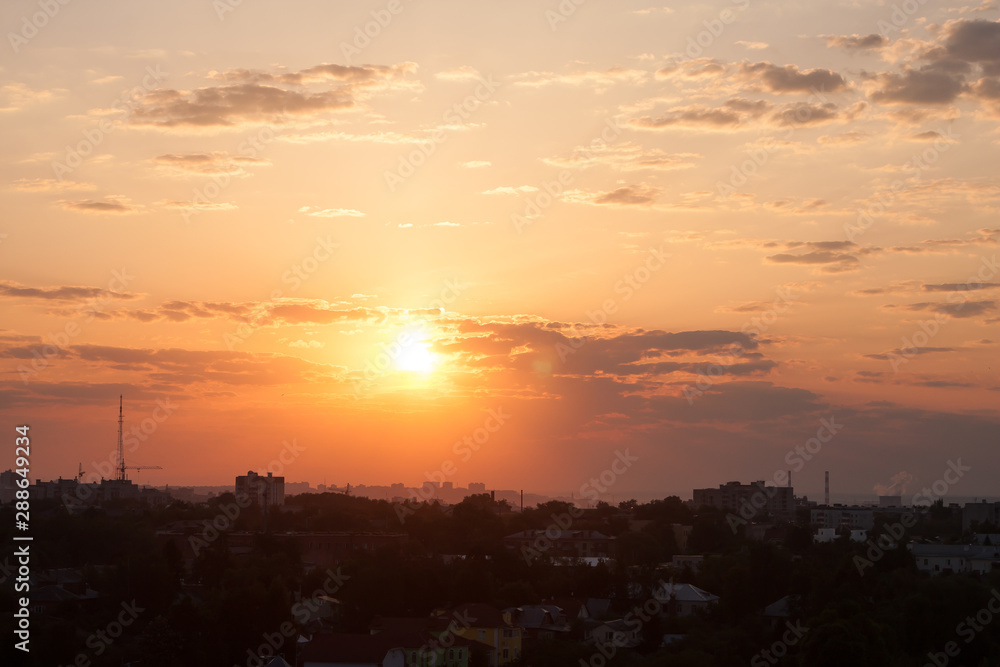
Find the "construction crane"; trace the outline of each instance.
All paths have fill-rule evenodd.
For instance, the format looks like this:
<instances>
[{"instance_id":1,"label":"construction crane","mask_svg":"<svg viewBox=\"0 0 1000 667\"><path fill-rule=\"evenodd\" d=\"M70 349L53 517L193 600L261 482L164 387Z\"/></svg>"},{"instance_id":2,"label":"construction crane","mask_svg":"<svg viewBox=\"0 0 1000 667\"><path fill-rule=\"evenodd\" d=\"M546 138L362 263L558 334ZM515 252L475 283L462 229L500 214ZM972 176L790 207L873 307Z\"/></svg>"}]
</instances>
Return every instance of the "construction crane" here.
<instances>
[{"instance_id":1,"label":"construction crane","mask_svg":"<svg viewBox=\"0 0 1000 667\"><path fill-rule=\"evenodd\" d=\"M123 398L120 394L120 405L118 425L118 438L117 451L119 463L117 481L124 483L127 479L125 471L128 469L139 471L145 469L162 469L161 466L126 466L125 461L123 447Z\"/></svg>"}]
</instances>

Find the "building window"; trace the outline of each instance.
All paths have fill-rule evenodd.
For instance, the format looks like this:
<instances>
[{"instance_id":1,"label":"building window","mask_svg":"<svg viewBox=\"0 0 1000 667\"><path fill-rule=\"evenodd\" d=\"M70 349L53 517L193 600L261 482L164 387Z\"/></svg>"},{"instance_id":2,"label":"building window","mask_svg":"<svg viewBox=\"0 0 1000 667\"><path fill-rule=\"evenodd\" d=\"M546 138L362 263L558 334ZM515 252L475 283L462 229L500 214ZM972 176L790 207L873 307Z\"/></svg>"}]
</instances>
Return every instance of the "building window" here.
<instances>
[{"instance_id":1,"label":"building window","mask_svg":"<svg viewBox=\"0 0 1000 667\"><path fill-rule=\"evenodd\" d=\"M478 634L479 641L485 641L486 637L486 631L484 630L480 630L479 629Z\"/></svg>"},{"instance_id":2,"label":"building window","mask_svg":"<svg viewBox=\"0 0 1000 667\"><path fill-rule=\"evenodd\" d=\"M503 658L505 661L509 659L509 649L505 648L502 650Z\"/></svg>"}]
</instances>

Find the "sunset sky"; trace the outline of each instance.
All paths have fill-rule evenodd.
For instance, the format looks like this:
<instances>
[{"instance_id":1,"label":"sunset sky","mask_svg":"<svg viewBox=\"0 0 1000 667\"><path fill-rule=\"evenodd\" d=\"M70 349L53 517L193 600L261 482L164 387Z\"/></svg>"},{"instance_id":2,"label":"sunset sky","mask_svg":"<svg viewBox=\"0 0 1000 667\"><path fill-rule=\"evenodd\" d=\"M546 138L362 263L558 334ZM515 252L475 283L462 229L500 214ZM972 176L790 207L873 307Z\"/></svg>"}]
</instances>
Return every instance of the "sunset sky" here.
<instances>
[{"instance_id":1,"label":"sunset sky","mask_svg":"<svg viewBox=\"0 0 1000 667\"><path fill-rule=\"evenodd\" d=\"M569 495L611 466L620 451L639 459L606 492L690 495L691 488L762 479L791 468L796 492L819 495L828 469L836 492L873 493L877 485L912 494L940 479L952 460L970 468L948 495L995 496L1000 457L1000 264L1000 9L996 3L729 0L658 6L645 0L270 2L262 0L80 1L66 4L7 0L0 9L6 42L0 62L2 209L0 224L0 406L12 445L15 425L32 426L32 478L72 477L81 464L91 479L114 454L119 393L124 395L129 464L162 465L138 476L144 484L223 484L277 460L287 481L417 485L446 466L448 481ZM834 435L807 461L794 451L816 437L823 420L837 424Z\"/></svg>"}]
</instances>

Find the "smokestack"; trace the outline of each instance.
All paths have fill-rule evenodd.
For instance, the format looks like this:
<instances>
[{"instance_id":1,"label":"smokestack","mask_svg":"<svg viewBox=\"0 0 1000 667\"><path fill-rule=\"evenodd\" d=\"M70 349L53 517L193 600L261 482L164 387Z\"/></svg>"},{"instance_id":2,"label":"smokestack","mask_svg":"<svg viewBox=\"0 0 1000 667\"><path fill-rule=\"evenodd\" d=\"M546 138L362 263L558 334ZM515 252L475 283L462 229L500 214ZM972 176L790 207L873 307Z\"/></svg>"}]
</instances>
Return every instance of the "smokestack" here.
<instances>
[{"instance_id":1,"label":"smokestack","mask_svg":"<svg viewBox=\"0 0 1000 667\"><path fill-rule=\"evenodd\" d=\"M520 510L523 515L523 490L524 489L520 490Z\"/></svg>"},{"instance_id":2,"label":"smokestack","mask_svg":"<svg viewBox=\"0 0 1000 667\"><path fill-rule=\"evenodd\" d=\"M792 471L790 470L788 472L787 485L790 489L792 486Z\"/></svg>"},{"instance_id":3,"label":"smokestack","mask_svg":"<svg viewBox=\"0 0 1000 667\"><path fill-rule=\"evenodd\" d=\"M825 505L830 506L830 488L829 475L829 471L825 471Z\"/></svg>"}]
</instances>

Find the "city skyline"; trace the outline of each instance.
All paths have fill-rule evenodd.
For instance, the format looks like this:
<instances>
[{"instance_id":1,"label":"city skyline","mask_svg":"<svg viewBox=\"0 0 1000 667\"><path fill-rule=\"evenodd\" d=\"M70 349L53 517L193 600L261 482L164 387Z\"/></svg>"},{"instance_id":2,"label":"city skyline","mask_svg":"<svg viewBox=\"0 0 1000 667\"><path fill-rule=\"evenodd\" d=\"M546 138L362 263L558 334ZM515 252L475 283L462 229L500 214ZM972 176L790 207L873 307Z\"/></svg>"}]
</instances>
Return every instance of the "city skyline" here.
<instances>
[{"instance_id":1,"label":"city skyline","mask_svg":"<svg viewBox=\"0 0 1000 667\"><path fill-rule=\"evenodd\" d=\"M877 496L880 488L928 489L956 466L969 468L949 492L961 498L995 497L1000 455L997 226L1000 11L991 3L906 4L719 2L670 7L635 1L619 3L378 3L343 6L304 0L283 4L185 0L169 5L101 0L63 5L36 21L37 3L12 1L0 9L9 48L0 66L0 112L4 120L0 298L0 412L8 422L32 426L32 478L54 479L115 465L117 397L124 394L125 456L151 484L208 485L280 461L285 478L373 485L429 478L549 493L579 490L610 469L616 498L638 489L660 497L737 480L771 480L791 469L797 488L819 493L829 470L838 494Z\"/></svg>"}]
</instances>

